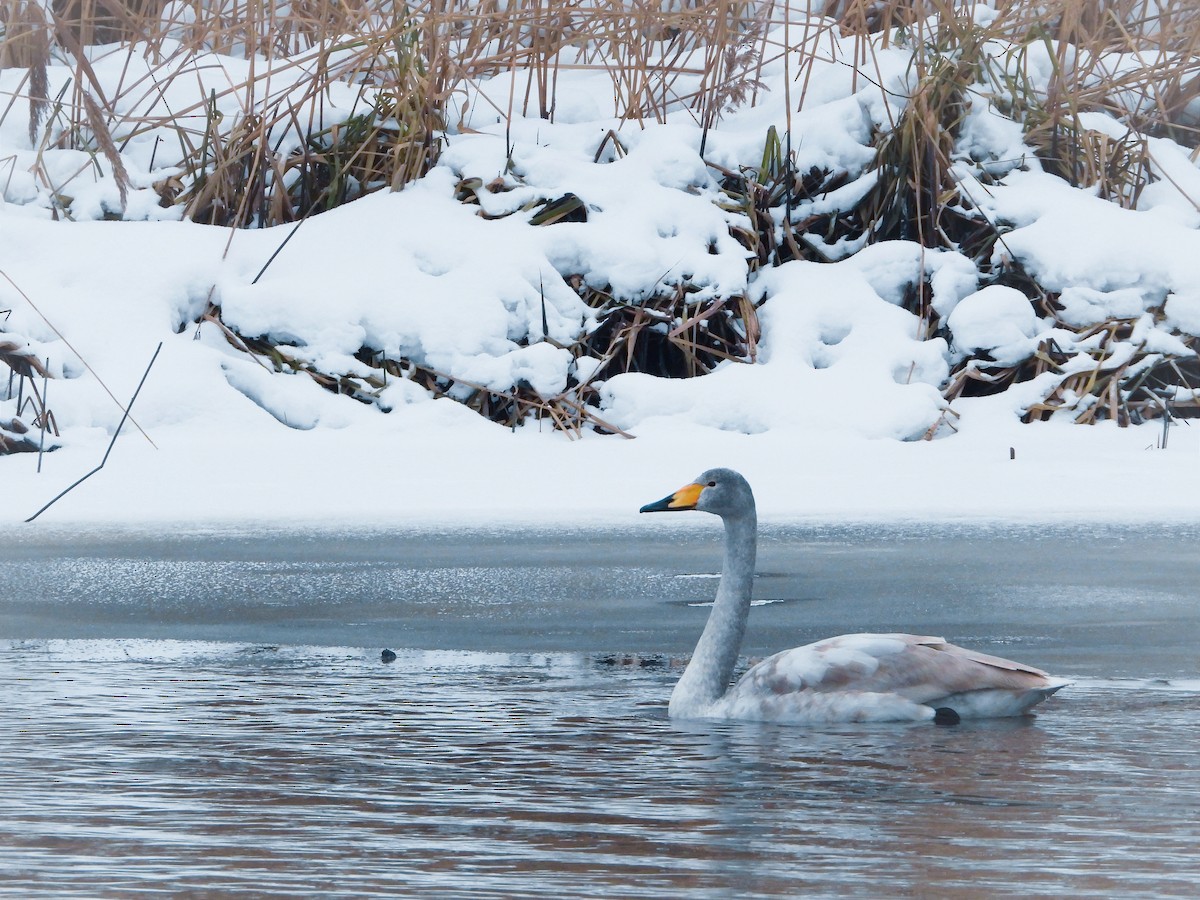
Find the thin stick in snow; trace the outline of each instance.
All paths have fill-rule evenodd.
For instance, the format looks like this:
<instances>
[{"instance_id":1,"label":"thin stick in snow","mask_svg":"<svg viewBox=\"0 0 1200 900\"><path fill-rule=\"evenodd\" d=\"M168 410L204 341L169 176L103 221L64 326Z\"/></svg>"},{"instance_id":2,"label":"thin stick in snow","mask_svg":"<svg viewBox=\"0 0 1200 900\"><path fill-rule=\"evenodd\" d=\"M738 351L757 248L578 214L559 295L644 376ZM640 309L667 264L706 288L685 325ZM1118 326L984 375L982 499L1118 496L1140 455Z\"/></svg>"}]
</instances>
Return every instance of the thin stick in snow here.
<instances>
[{"instance_id":1,"label":"thin stick in snow","mask_svg":"<svg viewBox=\"0 0 1200 900\"><path fill-rule=\"evenodd\" d=\"M84 481L99 471L104 467L123 426L130 414L129 412L137 398L163 345L160 341L128 405L124 408L124 413L113 435L109 445L99 465L81 477L57 495L31 516L24 521L28 523L33 521L56 502Z\"/></svg>"},{"instance_id":2,"label":"thin stick in snow","mask_svg":"<svg viewBox=\"0 0 1200 900\"><path fill-rule=\"evenodd\" d=\"M39 475L41 471L44 448L45 433L49 424L48 387L48 373L50 365L50 361L47 357L44 376L42 400L42 410L40 434L38 453L38 459L36 471Z\"/></svg>"}]
</instances>

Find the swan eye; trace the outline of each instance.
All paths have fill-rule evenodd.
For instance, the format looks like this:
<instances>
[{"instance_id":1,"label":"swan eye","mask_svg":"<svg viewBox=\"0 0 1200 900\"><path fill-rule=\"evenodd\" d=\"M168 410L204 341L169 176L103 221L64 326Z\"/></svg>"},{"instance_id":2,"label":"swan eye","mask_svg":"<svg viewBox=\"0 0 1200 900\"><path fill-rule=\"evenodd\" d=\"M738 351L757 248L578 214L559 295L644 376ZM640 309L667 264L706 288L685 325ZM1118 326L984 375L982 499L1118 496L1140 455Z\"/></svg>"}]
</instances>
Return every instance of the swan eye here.
<instances>
[{"instance_id":1,"label":"swan eye","mask_svg":"<svg viewBox=\"0 0 1200 900\"><path fill-rule=\"evenodd\" d=\"M707 487L715 487L718 483L714 480L707 482Z\"/></svg>"}]
</instances>

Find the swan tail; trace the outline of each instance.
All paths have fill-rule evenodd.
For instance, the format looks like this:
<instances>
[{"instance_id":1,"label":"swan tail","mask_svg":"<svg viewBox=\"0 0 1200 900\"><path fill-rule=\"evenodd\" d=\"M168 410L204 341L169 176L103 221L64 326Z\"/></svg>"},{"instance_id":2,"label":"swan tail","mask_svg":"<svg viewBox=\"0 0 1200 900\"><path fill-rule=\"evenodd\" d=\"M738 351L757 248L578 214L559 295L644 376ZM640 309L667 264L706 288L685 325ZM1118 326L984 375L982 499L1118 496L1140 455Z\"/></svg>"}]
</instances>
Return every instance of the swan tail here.
<instances>
[{"instance_id":1,"label":"swan tail","mask_svg":"<svg viewBox=\"0 0 1200 900\"><path fill-rule=\"evenodd\" d=\"M1066 679L1049 678L1044 685L1020 690L1004 689L986 689L970 691L939 698L927 704L932 707L953 709L962 719L1021 716L1072 682Z\"/></svg>"}]
</instances>

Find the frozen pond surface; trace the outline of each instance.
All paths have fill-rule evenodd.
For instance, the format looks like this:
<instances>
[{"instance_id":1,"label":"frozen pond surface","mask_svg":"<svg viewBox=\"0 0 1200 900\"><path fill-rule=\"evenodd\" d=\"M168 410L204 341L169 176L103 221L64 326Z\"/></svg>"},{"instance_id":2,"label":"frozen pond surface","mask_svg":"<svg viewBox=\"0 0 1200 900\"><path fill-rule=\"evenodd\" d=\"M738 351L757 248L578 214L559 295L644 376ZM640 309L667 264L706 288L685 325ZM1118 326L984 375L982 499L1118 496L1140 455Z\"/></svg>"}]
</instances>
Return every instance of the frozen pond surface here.
<instances>
[{"instance_id":1,"label":"frozen pond surface","mask_svg":"<svg viewBox=\"0 0 1200 900\"><path fill-rule=\"evenodd\" d=\"M137 896L147 892L498 897L961 896L1193 896L1200 877L1200 769L1193 764L1200 725L1200 633L1195 596L1200 556L1196 528L765 528L755 609L744 651L751 656L841 631L901 629L933 633L1078 678L1032 718L981 723L804 728L667 721L664 702L704 619L718 547L714 528L660 525L630 534L587 530L426 534L19 532L0 545L0 809L0 892L14 896ZM391 665L379 661L383 646L399 653Z\"/></svg>"}]
</instances>

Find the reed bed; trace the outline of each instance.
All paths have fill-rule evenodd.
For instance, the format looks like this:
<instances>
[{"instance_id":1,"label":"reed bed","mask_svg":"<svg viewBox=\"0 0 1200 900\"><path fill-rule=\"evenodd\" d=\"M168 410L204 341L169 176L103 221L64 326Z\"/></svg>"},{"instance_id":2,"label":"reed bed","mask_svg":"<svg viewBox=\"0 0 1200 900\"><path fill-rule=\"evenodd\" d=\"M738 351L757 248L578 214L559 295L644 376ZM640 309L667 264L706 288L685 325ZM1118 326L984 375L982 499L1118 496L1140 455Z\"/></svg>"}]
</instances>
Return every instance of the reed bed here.
<instances>
[{"instance_id":1,"label":"reed bed","mask_svg":"<svg viewBox=\"0 0 1200 900\"><path fill-rule=\"evenodd\" d=\"M1130 208L1153 177L1147 140L1165 136L1188 148L1200 147L1200 8L1191 0L998 0L993 5L947 0L834 0L813 4L727 0L665 4L643 0L421 0L401 5L350 0L299 0L282 7L256 0L187 3L158 0L72 0L48 9L30 0L0 0L0 66L26 69L20 90L0 111L2 116L27 116L31 147L84 149L119 187L121 218L132 186L122 160L130 147L152 135L165 139L176 162L154 186L162 206L178 206L192 220L237 229L298 222L376 190L399 190L436 165L446 132L466 129L469 97L500 115L556 119L559 78L570 72L602 73L611 82L611 116L633 123L664 122L672 115L689 116L701 130L701 153L727 110L762 100L764 67L787 58L787 117L766 135L761 163L737 168L709 165L727 209L740 214L730 231L748 249L750 270L798 259L828 261L878 240L905 239L963 253L976 263L981 282L1017 285L1044 313L1055 314L1055 297L995 251L1005 226L986 219L956 168L969 162L984 185L1023 164L1022 160L963 160L959 138L970 105L987 102L1018 123L1042 167ZM702 375L725 361L753 362L759 336L755 306L743 295L691 304L687 283L633 302L563 271L561 275L597 313L596 326L569 347L575 358L599 359L600 365L558 397L541 397L525 386L498 393L365 347L359 358L379 373L365 378L318 372L263 335L240 335L221 323L231 343L277 370L304 371L328 389L374 403L388 378L411 378L436 395L452 396L493 420L515 426L532 417L569 432L620 430L598 419L596 382L628 370L681 378ZM1081 423L1108 416L1125 425L1158 415L1196 415L1200 374L1191 358L1136 353L1120 367L1105 367L1113 344L1133 340L1130 322L1114 321L1095 326L1109 336L1096 345L1093 373L1067 371L1067 356L1049 344L1018 366L998 367L984 357L962 361L946 387L947 398L990 392L1052 371L1062 378L1029 419L1069 407ZM888 97L893 117L873 136L874 161L866 171L797 170L790 116L803 111L812 68L835 38L850 50L856 77L870 87L876 54L897 46L913 53L906 95ZM193 86L215 53L246 62L200 100L172 107L173 86ZM532 211L530 225L549 226L587 213L569 194ZM931 337L945 332L925 283L914 285L907 302ZM811 202L864 179L843 208L813 213ZM1087 126L1090 112L1111 113L1129 129L1119 138ZM325 107L333 92L353 92L353 114L332 118ZM71 66L71 80L52 96L46 72L55 61ZM121 78L100 78L95 67L124 59ZM507 92L491 96L486 83L507 73ZM458 195L467 204L480 185L462 183ZM610 133L609 151L620 152L620 137ZM220 324L215 306L204 317Z\"/></svg>"},{"instance_id":2,"label":"reed bed","mask_svg":"<svg viewBox=\"0 0 1200 900\"><path fill-rule=\"evenodd\" d=\"M792 74L796 110L805 108L806 67L818 57L824 35L845 35L865 81L871 77L870 54L899 44L913 49L913 89L895 125L879 138L879 168L886 171L868 218L877 240L899 232L937 241L936 201L952 185L953 140L969 95L985 95L1023 124L1043 163L1076 183L1092 185L1099 175L1129 181L1138 166L1136 147L1101 147L1077 116L1092 109L1119 113L1135 135L1164 135L1195 147L1200 123L1196 84L1200 71L1200 10L1185 0L1163 0L1152 8L1143 0L1002 0L990 19L980 4L935 0L830 0L821 19L780 3L727 0L670 6L639 0L425 0L403 5L315 0L278 7L255 0L186 4L158 0L77 0L48 15L31 0L2 0L0 18L5 28L0 65L29 68L26 90L31 134L41 133L49 116L59 120L53 140L106 155L146 133L168 128L180 146L183 190L164 185L164 195L198 221L259 227L287 221L346 202L370 190L401 187L436 163L440 135L463 118L467 87L502 73L514 73L510 96L481 96L501 114L555 118L558 76L570 71L603 71L612 82L612 115L625 120L662 122L671 112L687 111L705 131L718 125L724 110L759 100L762 66L786 54L785 38L812 49ZM178 82L190 82L214 52L249 61L245 74L199 102L137 114ZM116 41L109 55L133 50L145 65L130 65L114 91L100 82L83 46ZM349 121L322 122L322 96L344 84L360 90L359 107ZM45 67L54 57L72 60L75 75L63 97L46 97ZM1040 68L1047 59L1053 68L1048 81Z\"/></svg>"}]
</instances>

